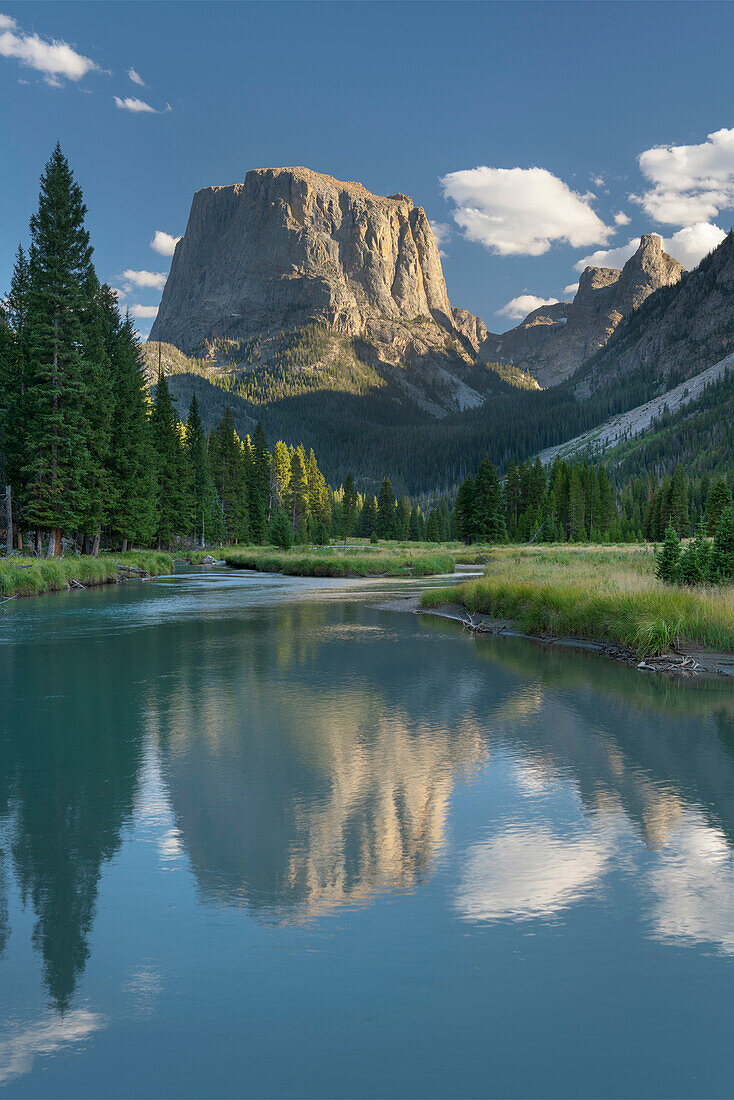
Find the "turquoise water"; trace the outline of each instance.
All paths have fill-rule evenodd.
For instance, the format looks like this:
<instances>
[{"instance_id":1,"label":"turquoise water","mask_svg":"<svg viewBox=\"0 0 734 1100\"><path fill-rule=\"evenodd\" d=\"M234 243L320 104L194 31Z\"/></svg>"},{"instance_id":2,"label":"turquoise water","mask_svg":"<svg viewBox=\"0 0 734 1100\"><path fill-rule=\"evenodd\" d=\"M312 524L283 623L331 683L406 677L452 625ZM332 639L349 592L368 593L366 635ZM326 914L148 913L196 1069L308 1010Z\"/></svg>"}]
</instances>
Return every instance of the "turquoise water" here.
<instances>
[{"instance_id":1,"label":"turquoise water","mask_svg":"<svg viewBox=\"0 0 734 1100\"><path fill-rule=\"evenodd\" d=\"M8 604L0 616L0 1086L8 1096L119 1097L731 1096L734 986L734 691L725 685L674 685L585 654L561 654L516 639L474 639L452 623L375 610L370 604L411 584L303 580L214 571Z\"/></svg>"}]
</instances>

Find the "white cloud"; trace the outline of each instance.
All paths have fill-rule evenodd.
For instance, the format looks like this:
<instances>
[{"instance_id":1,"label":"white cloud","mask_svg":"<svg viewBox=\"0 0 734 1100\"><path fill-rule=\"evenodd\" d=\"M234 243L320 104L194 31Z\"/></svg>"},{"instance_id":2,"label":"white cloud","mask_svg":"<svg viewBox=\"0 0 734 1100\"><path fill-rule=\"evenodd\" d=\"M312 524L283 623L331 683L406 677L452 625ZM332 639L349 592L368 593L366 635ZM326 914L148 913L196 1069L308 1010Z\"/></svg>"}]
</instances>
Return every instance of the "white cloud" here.
<instances>
[{"instance_id":1,"label":"white cloud","mask_svg":"<svg viewBox=\"0 0 734 1100\"><path fill-rule=\"evenodd\" d=\"M632 238L624 245L606 250L599 250L579 260L574 266L575 270L581 272L588 266L601 267L622 268L626 262L636 251L639 246L640 237Z\"/></svg>"},{"instance_id":2,"label":"white cloud","mask_svg":"<svg viewBox=\"0 0 734 1100\"><path fill-rule=\"evenodd\" d=\"M158 310L158 306L148 306L137 304L130 306L130 315L137 319L154 318L157 314Z\"/></svg>"},{"instance_id":3,"label":"white cloud","mask_svg":"<svg viewBox=\"0 0 734 1100\"><path fill-rule=\"evenodd\" d=\"M707 223L698 223L680 229L669 238L661 237L663 250L680 262L685 269L690 270L698 265L703 257L719 245L726 235L718 226ZM630 238L626 244L615 249L598 251L578 261L575 265L576 271L582 271L588 266L621 268L636 251L640 243L640 237Z\"/></svg>"},{"instance_id":4,"label":"white cloud","mask_svg":"<svg viewBox=\"0 0 734 1100\"><path fill-rule=\"evenodd\" d=\"M123 272L123 277L129 285L125 289L129 291L132 285L141 288L149 288L162 291L165 285L167 277L166 273L161 273L144 270L137 271L128 269Z\"/></svg>"},{"instance_id":5,"label":"white cloud","mask_svg":"<svg viewBox=\"0 0 734 1100\"><path fill-rule=\"evenodd\" d=\"M44 74L44 78L49 85L59 87L63 80L80 81L87 73L100 69L96 63L78 52L69 44L61 40L43 38L37 34L26 34L19 28L17 21L6 15L0 13L0 56L16 60L21 64Z\"/></svg>"},{"instance_id":6,"label":"white cloud","mask_svg":"<svg viewBox=\"0 0 734 1100\"><path fill-rule=\"evenodd\" d=\"M507 317L512 320L522 320L532 311L546 305L556 304L559 300L555 298L550 298L546 299L539 296L525 293L510 300L507 304L496 311L498 315Z\"/></svg>"},{"instance_id":7,"label":"white cloud","mask_svg":"<svg viewBox=\"0 0 734 1100\"><path fill-rule=\"evenodd\" d=\"M563 292L565 296L566 295L575 296L579 288L579 283L577 282L568 285L565 287Z\"/></svg>"},{"instance_id":8,"label":"white cloud","mask_svg":"<svg viewBox=\"0 0 734 1100\"><path fill-rule=\"evenodd\" d=\"M663 238L663 248L689 270L697 266L701 259L720 244L726 235L722 229L715 225L702 222L680 229L669 238Z\"/></svg>"},{"instance_id":9,"label":"white cloud","mask_svg":"<svg viewBox=\"0 0 734 1100\"><path fill-rule=\"evenodd\" d=\"M119 302L126 297L126 292L118 288L114 287L110 287L111 291L116 297Z\"/></svg>"},{"instance_id":10,"label":"white cloud","mask_svg":"<svg viewBox=\"0 0 734 1100\"><path fill-rule=\"evenodd\" d=\"M614 216L614 221L616 225L621 226L628 226L631 220L629 216L623 211L618 211Z\"/></svg>"},{"instance_id":11,"label":"white cloud","mask_svg":"<svg viewBox=\"0 0 734 1100\"><path fill-rule=\"evenodd\" d=\"M118 109L125 110L134 113L161 113L144 101L134 97L127 97L123 99L115 95L113 98Z\"/></svg>"},{"instance_id":12,"label":"white cloud","mask_svg":"<svg viewBox=\"0 0 734 1100\"><path fill-rule=\"evenodd\" d=\"M716 216L720 210L734 206L734 129L722 129L708 135L706 142L692 145L663 145L646 150L637 159L643 175L651 185L641 196L629 196L642 207L649 216L660 222L679 225L706 222Z\"/></svg>"},{"instance_id":13,"label":"white cloud","mask_svg":"<svg viewBox=\"0 0 734 1100\"><path fill-rule=\"evenodd\" d=\"M499 255L540 255L548 251L554 241L564 241L577 248L606 242L614 231L600 219L591 206L592 195L574 192L560 179L541 167L500 169L483 166L473 169L450 173L441 178L445 197L455 203L454 220L463 230L467 238L481 243Z\"/></svg>"},{"instance_id":14,"label":"white cloud","mask_svg":"<svg viewBox=\"0 0 734 1100\"><path fill-rule=\"evenodd\" d=\"M597 188L603 188L605 185L605 179L601 176L595 176L591 178L593 183Z\"/></svg>"},{"instance_id":15,"label":"white cloud","mask_svg":"<svg viewBox=\"0 0 734 1100\"><path fill-rule=\"evenodd\" d=\"M160 230L156 230L154 237L150 243L150 247L159 254L165 256L172 256L174 252L176 244L181 238L172 235Z\"/></svg>"},{"instance_id":16,"label":"white cloud","mask_svg":"<svg viewBox=\"0 0 734 1100\"><path fill-rule=\"evenodd\" d=\"M127 74L131 82L142 87L146 87L145 82L140 75L135 69L131 67L128 71Z\"/></svg>"}]
</instances>

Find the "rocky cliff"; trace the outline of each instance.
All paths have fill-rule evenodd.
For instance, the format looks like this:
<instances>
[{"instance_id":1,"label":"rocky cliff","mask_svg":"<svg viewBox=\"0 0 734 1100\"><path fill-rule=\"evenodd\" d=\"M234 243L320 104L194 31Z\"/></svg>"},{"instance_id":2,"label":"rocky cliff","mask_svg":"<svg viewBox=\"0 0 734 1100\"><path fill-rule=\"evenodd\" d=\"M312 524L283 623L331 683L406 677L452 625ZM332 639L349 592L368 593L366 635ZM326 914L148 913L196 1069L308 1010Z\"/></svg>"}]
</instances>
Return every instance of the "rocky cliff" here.
<instances>
[{"instance_id":1,"label":"rocky cliff","mask_svg":"<svg viewBox=\"0 0 734 1100\"><path fill-rule=\"evenodd\" d=\"M572 302L546 306L532 312L520 325L501 336L488 335L480 351L485 360L498 359L511 362L529 372L545 387L557 384L576 372L583 362L605 345L621 321L658 289L678 283L684 271L677 261L662 250L660 236L644 235L637 251L627 262L622 270L587 267L580 278L578 290Z\"/></svg>"},{"instance_id":2,"label":"rocky cliff","mask_svg":"<svg viewBox=\"0 0 734 1100\"><path fill-rule=\"evenodd\" d=\"M340 181L302 167L248 171L243 184L205 188L195 194L185 235L177 246L151 339L166 341L190 353L213 338L247 340L263 334L318 323L347 336L361 336L387 344L439 344L455 329L437 246L424 210L401 193L388 198L372 195L361 183Z\"/></svg>"}]
</instances>

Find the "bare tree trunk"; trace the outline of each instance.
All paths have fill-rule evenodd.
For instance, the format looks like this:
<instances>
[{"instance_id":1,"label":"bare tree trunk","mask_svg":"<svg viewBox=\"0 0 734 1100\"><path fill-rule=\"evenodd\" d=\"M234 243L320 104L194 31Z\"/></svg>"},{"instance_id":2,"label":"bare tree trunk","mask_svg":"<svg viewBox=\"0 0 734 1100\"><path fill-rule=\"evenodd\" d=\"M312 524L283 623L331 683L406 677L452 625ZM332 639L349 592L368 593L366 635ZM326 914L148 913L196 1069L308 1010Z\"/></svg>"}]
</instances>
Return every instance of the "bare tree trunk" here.
<instances>
[{"instance_id":1,"label":"bare tree trunk","mask_svg":"<svg viewBox=\"0 0 734 1100\"><path fill-rule=\"evenodd\" d=\"M6 485L5 490L6 529L6 555L11 555L13 547L13 531L12 508L12 491L10 485Z\"/></svg>"},{"instance_id":2,"label":"bare tree trunk","mask_svg":"<svg viewBox=\"0 0 734 1100\"><path fill-rule=\"evenodd\" d=\"M57 556L57 535L58 533L56 528L52 528L49 533L48 545L47 547L46 558L51 558Z\"/></svg>"},{"instance_id":3,"label":"bare tree trunk","mask_svg":"<svg viewBox=\"0 0 734 1100\"><path fill-rule=\"evenodd\" d=\"M22 552L23 548L23 536L22 529L20 523L16 525L17 530L16 531L17 549Z\"/></svg>"},{"instance_id":4,"label":"bare tree trunk","mask_svg":"<svg viewBox=\"0 0 734 1100\"><path fill-rule=\"evenodd\" d=\"M93 542L91 553L93 557L97 557L99 555L100 543L100 531L97 531L94 537Z\"/></svg>"},{"instance_id":5,"label":"bare tree trunk","mask_svg":"<svg viewBox=\"0 0 734 1100\"><path fill-rule=\"evenodd\" d=\"M128 546L128 541L127 537L124 537L122 541L122 551L120 552L124 553L127 552Z\"/></svg>"}]
</instances>

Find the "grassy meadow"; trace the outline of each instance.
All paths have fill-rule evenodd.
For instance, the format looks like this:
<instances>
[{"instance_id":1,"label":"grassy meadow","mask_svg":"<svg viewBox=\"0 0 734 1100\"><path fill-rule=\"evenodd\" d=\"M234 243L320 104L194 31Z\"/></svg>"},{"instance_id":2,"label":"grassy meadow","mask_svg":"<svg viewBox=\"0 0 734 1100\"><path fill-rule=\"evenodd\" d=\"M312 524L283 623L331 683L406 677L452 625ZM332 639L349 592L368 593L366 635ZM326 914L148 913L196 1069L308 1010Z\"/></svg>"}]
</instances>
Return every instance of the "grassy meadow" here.
<instances>
[{"instance_id":1,"label":"grassy meadow","mask_svg":"<svg viewBox=\"0 0 734 1100\"><path fill-rule=\"evenodd\" d=\"M339 543L319 548L295 547L288 550L280 550L273 547L252 546L248 547L234 546L210 552L231 567L298 576L330 577L407 576L429 576L454 572L457 563L482 564L488 559L489 550L475 547L466 548L455 543L451 544L381 542L377 545L355 542L345 547ZM197 564L203 560L207 551L191 554L192 563Z\"/></svg>"},{"instance_id":2,"label":"grassy meadow","mask_svg":"<svg viewBox=\"0 0 734 1100\"><path fill-rule=\"evenodd\" d=\"M38 595L50 592L61 591L73 586L74 581L86 587L115 582L120 576L117 565L125 565L144 570L148 574L155 576L173 572L173 558L171 554L155 551L131 551L124 553L102 553L99 557L81 556L70 556L48 559L38 559L26 557L13 557L0 559L0 598L8 598Z\"/></svg>"},{"instance_id":3,"label":"grassy meadow","mask_svg":"<svg viewBox=\"0 0 734 1100\"><path fill-rule=\"evenodd\" d=\"M459 603L472 613L482 613L495 619L512 620L522 633L560 637L569 636L630 646L640 657L659 655L689 640L718 651L734 653L734 589L730 587L681 588L664 585L655 577L655 559L652 551L636 546L561 546L521 547L496 547L487 553L489 560L483 577L450 589L427 591L422 598L422 607L432 608L449 603Z\"/></svg>"}]
</instances>

